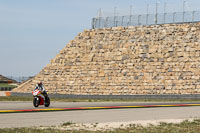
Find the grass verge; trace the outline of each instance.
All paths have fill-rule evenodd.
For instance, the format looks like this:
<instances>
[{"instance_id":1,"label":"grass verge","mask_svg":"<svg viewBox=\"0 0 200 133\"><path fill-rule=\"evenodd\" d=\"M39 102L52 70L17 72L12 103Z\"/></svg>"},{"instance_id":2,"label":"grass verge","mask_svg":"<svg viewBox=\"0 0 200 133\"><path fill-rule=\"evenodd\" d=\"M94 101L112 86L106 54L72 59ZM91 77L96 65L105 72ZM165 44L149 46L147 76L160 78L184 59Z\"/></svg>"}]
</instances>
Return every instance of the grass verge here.
<instances>
[{"instance_id":1,"label":"grass verge","mask_svg":"<svg viewBox=\"0 0 200 133\"><path fill-rule=\"evenodd\" d=\"M195 119L197 120L189 121L187 120L182 122L178 124L168 123L161 123L158 125L150 125L145 127L140 125L137 125L133 124L128 126L124 128L120 128L104 130L105 131L101 130L93 131L87 129L83 129L73 130L68 128L64 128L62 127L61 129L53 127L51 128L52 127L42 129L32 128L8 128L0 129L0 132L7 133L29 133L36 133L34 132L41 133L62 133L66 132L75 133L129 133L127 132L136 133L185 133L198 133L200 130L200 119Z\"/></svg>"},{"instance_id":2,"label":"grass verge","mask_svg":"<svg viewBox=\"0 0 200 133\"><path fill-rule=\"evenodd\" d=\"M13 85L12 85L4 83L0 83L0 87L2 88L5 87L9 87L13 88L17 86Z\"/></svg>"},{"instance_id":3,"label":"grass verge","mask_svg":"<svg viewBox=\"0 0 200 133\"><path fill-rule=\"evenodd\" d=\"M9 96L0 96L0 101L32 101L33 99L33 97L23 97Z\"/></svg>"},{"instance_id":4,"label":"grass verge","mask_svg":"<svg viewBox=\"0 0 200 133\"><path fill-rule=\"evenodd\" d=\"M51 98L50 96L51 100L51 101L68 102L200 102L200 99L81 99L65 98ZM32 101L33 99L33 97L32 96L28 97L18 96L0 96L0 101Z\"/></svg>"}]
</instances>

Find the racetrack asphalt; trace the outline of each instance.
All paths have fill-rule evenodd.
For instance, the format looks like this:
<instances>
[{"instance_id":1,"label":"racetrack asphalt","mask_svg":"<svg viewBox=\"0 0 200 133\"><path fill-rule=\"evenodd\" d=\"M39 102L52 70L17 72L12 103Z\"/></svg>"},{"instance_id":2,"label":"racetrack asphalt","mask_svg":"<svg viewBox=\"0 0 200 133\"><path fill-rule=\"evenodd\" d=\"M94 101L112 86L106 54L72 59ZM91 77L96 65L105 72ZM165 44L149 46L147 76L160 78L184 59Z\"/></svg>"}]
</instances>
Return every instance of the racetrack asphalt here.
<instances>
[{"instance_id":1,"label":"racetrack asphalt","mask_svg":"<svg viewBox=\"0 0 200 133\"><path fill-rule=\"evenodd\" d=\"M117 109L112 109L106 110L108 109L96 110L79 110L73 111L51 112L42 112L22 113L18 113L0 114L0 128L11 127L20 127L39 126L43 126L58 125L62 123L71 121L77 123L94 123L117 122L121 122L147 120L175 119L200 118L200 106L194 106L190 107L178 107L168 108L164 107L154 108L139 108ZM181 104L179 103L145 103L123 102L52 102L50 108L68 108L87 107L91 107L114 106L124 106L145 105L158 105ZM26 109L35 109L32 104L32 102L0 102L0 110ZM40 106L39 109L47 109L43 106ZM183 104L189 104L187 103L180 103Z\"/></svg>"},{"instance_id":2,"label":"racetrack asphalt","mask_svg":"<svg viewBox=\"0 0 200 133\"><path fill-rule=\"evenodd\" d=\"M88 107L102 107L119 106L133 106L150 105L172 105L189 104L196 104L200 106L200 103L196 103L196 102L191 103L173 102L51 102L50 106L49 107L45 107L42 105L36 108L34 107L32 102L28 101L23 102L19 101L11 101L13 102L7 101L1 101L0 104L0 110L16 110L39 109L45 109L62 108L71 108Z\"/></svg>"}]
</instances>

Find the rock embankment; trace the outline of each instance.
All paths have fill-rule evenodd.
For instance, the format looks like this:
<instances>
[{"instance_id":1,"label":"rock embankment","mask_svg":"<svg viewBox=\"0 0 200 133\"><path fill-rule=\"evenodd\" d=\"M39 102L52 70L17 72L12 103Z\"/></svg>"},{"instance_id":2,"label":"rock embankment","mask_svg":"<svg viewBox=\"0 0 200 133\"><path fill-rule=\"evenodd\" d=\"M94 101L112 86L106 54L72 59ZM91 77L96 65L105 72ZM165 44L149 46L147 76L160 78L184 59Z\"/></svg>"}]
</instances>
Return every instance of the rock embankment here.
<instances>
[{"instance_id":1,"label":"rock embankment","mask_svg":"<svg viewBox=\"0 0 200 133\"><path fill-rule=\"evenodd\" d=\"M43 81L50 93L72 94L111 95L121 95L144 94L195 94L200 93L200 23L187 23L183 24L172 24L131 27L121 27L86 30L76 36L74 40L70 41L51 62L38 74L30 81L13 90L17 92L30 92L38 81Z\"/></svg>"}]
</instances>

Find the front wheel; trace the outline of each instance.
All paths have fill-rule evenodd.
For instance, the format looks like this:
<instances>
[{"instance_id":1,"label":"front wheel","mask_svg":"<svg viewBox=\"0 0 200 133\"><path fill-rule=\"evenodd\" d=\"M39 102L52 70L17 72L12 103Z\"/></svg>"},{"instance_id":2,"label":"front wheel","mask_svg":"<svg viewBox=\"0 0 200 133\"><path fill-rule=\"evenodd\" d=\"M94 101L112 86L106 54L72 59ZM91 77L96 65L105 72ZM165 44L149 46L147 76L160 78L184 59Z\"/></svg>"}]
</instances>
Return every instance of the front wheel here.
<instances>
[{"instance_id":1,"label":"front wheel","mask_svg":"<svg viewBox=\"0 0 200 133\"><path fill-rule=\"evenodd\" d=\"M45 104L44 105L45 107L49 107L50 103L50 98L47 96L45 99Z\"/></svg>"},{"instance_id":2,"label":"front wheel","mask_svg":"<svg viewBox=\"0 0 200 133\"><path fill-rule=\"evenodd\" d=\"M38 107L39 106L39 102L40 102L38 97L34 97L33 99L33 103L34 107Z\"/></svg>"}]
</instances>

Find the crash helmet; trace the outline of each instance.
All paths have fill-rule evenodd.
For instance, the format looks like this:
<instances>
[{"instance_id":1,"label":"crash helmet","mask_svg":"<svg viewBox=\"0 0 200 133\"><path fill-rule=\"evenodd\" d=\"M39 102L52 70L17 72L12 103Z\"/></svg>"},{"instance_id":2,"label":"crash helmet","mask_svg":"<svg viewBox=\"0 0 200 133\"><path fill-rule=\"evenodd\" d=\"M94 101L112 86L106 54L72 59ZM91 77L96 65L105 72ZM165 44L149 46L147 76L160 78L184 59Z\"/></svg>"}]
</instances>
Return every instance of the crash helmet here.
<instances>
[{"instance_id":1,"label":"crash helmet","mask_svg":"<svg viewBox=\"0 0 200 133\"><path fill-rule=\"evenodd\" d=\"M38 81L38 86L42 87L41 86L43 85L41 81L39 83Z\"/></svg>"}]
</instances>

